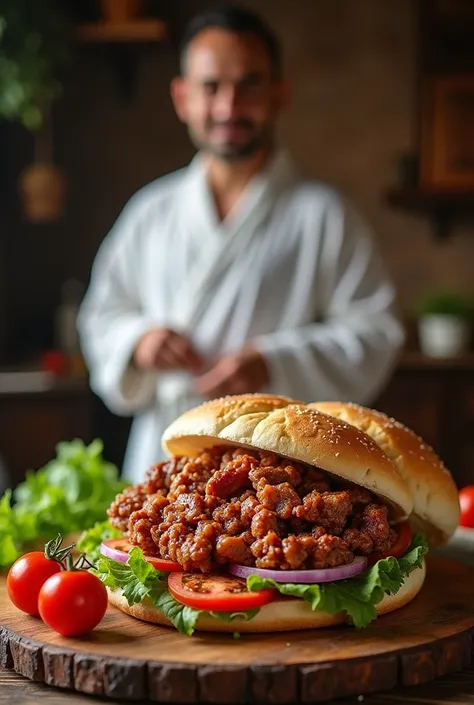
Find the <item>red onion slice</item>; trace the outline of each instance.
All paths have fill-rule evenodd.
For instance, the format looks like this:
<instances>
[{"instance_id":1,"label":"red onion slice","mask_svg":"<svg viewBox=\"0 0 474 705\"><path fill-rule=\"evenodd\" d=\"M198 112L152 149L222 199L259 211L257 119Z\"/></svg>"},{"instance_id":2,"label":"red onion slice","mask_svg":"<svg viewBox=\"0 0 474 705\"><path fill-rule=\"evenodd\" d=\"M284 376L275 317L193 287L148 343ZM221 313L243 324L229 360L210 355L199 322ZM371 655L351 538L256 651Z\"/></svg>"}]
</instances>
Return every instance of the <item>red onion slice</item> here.
<instances>
[{"instance_id":1,"label":"red onion slice","mask_svg":"<svg viewBox=\"0 0 474 705\"><path fill-rule=\"evenodd\" d=\"M252 575L257 575L262 578L267 578L282 583L308 583L308 584L334 581L346 579L357 576L365 570L367 566L367 557L357 556L351 563L333 568L301 570L276 570L262 569L234 564L232 564L228 567L229 573L237 577L246 578Z\"/></svg>"},{"instance_id":2,"label":"red onion slice","mask_svg":"<svg viewBox=\"0 0 474 705\"><path fill-rule=\"evenodd\" d=\"M111 559L119 562L126 563L128 559L128 551L131 545L124 539L123 541L119 539L112 541L106 542L102 542L100 546L100 553L105 556ZM126 550L121 550L119 545L123 545Z\"/></svg>"}]
</instances>

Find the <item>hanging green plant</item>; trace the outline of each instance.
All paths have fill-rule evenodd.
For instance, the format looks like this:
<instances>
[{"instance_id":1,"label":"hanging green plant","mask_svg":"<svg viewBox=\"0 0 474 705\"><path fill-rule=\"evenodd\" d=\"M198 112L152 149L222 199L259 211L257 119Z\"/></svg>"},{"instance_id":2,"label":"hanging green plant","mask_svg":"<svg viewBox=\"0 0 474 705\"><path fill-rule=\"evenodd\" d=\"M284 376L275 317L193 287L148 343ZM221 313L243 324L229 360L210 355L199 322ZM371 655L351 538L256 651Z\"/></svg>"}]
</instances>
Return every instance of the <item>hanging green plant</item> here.
<instances>
[{"instance_id":1,"label":"hanging green plant","mask_svg":"<svg viewBox=\"0 0 474 705\"><path fill-rule=\"evenodd\" d=\"M0 4L0 117L19 122L29 130L37 130L42 126L44 113L48 105L60 95L62 88L61 78L71 55L72 22L67 12L65 0L3 0Z\"/></svg>"}]
</instances>

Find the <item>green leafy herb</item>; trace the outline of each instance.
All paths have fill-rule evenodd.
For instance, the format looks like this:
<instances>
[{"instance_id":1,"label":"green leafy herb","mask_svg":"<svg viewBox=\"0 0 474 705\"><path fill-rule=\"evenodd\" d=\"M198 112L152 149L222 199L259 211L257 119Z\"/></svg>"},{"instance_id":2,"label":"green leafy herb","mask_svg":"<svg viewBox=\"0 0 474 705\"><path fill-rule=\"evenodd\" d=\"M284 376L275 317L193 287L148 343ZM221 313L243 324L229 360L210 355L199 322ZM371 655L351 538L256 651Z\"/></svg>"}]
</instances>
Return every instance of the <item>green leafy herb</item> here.
<instances>
[{"instance_id":1,"label":"green leafy herb","mask_svg":"<svg viewBox=\"0 0 474 705\"><path fill-rule=\"evenodd\" d=\"M98 562L97 569L92 571L98 576L105 585L111 588L120 588L130 605L140 602L147 598L166 616L179 632L189 636L193 634L199 615L207 613L182 604L167 591L167 574L156 570L150 563L144 560L142 550L135 546L130 552L126 563L121 563L106 557L101 556ZM212 617L228 622L238 619L251 620L258 612L258 608L247 612L206 612Z\"/></svg>"},{"instance_id":2,"label":"green leafy herb","mask_svg":"<svg viewBox=\"0 0 474 705\"><path fill-rule=\"evenodd\" d=\"M9 567L30 543L38 539L45 542L60 534L64 535L80 531L104 519L106 512L116 495L123 490L128 483L119 480L117 467L103 459L103 443L97 439L88 446L76 439L69 443L58 443L56 457L44 467L35 472L29 471L24 482L19 485L13 494L14 501L12 506L12 494L9 490L0 501L0 569Z\"/></svg>"},{"instance_id":3,"label":"green leafy herb","mask_svg":"<svg viewBox=\"0 0 474 705\"><path fill-rule=\"evenodd\" d=\"M280 583L254 575L247 579L248 589L254 591L270 588L277 589L281 594L301 598L308 602L313 610L321 610L331 614L345 612L357 628L365 627L376 618L376 606L383 598L384 594L395 594L401 587L405 579L414 567L421 567L423 557L429 549L423 537L416 535L406 553L398 559L393 557L380 560L368 570L356 577L346 580L323 584L302 584Z\"/></svg>"},{"instance_id":4,"label":"green leafy herb","mask_svg":"<svg viewBox=\"0 0 474 705\"><path fill-rule=\"evenodd\" d=\"M97 563L100 557L100 546L103 541L114 539L122 538L123 534L120 530L112 526L109 521L103 521L101 522L96 522L93 527L82 533L78 540L76 545L79 551L84 552L92 563Z\"/></svg>"}]
</instances>

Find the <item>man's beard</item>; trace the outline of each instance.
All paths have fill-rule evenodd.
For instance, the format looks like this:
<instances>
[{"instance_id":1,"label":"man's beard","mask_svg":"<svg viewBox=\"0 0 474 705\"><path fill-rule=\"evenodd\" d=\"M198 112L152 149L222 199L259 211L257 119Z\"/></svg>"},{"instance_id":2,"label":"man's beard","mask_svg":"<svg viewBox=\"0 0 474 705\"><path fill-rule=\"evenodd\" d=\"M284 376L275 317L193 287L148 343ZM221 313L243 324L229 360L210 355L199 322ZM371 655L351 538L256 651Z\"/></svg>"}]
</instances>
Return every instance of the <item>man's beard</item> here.
<instances>
[{"instance_id":1,"label":"man's beard","mask_svg":"<svg viewBox=\"0 0 474 705\"><path fill-rule=\"evenodd\" d=\"M190 136L195 146L201 151L203 151L221 160L229 162L236 162L247 159L255 154L262 149L269 147L273 141L273 126L268 123L264 124L257 132L254 124L249 121L243 119L235 122L236 125L249 129L250 136L247 141L238 143L224 143L216 144L211 141L206 139L206 136L199 136L190 129ZM214 122L206 126L209 133L216 125Z\"/></svg>"}]
</instances>

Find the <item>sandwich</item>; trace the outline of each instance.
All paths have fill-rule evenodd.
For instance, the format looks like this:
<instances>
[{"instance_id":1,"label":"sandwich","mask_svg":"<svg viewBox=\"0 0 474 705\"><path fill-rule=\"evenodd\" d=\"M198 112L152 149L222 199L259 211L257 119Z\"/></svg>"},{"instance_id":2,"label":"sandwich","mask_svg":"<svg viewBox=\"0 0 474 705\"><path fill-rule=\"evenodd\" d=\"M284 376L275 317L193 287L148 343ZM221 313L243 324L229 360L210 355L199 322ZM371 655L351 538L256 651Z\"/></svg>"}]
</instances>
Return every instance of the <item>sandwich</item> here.
<instances>
[{"instance_id":1,"label":"sandwich","mask_svg":"<svg viewBox=\"0 0 474 705\"><path fill-rule=\"evenodd\" d=\"M95 572L106 585L110 603L131 616L191 634L195 631L254 633L307 629L347 624L359 629L412 601L421 590L426 574L425 556L430 546L446 542L457 527L460 512L455 483L436 453L410 430L374 410L343 403L305 403L275 395L242 395L213 400L185 412L164 431L161 444L168 457L145 471L143 482L123 490L108 509L108 539L101 541Z\"/></svg>"}]
</instances>

